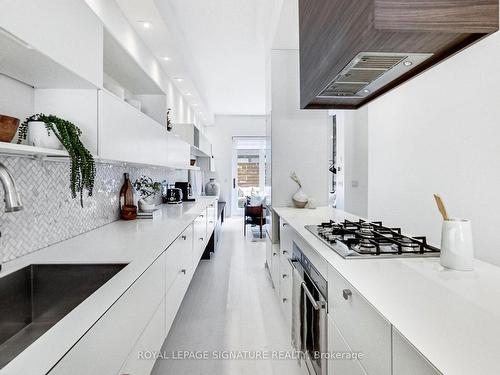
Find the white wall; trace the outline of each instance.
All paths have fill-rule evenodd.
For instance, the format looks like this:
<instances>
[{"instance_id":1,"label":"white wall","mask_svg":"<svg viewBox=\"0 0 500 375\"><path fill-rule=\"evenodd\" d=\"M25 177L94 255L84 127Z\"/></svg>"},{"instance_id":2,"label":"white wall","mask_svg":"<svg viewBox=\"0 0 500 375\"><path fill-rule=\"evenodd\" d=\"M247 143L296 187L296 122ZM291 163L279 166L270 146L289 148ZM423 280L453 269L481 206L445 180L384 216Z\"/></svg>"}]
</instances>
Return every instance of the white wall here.
<instances>
[{"instance_id":1,"label":"white wall","mask_svg":"<svg viewBox=\"0 0 500 375\"><path fill-rule=\"evenodd\" d=\"M368 107L366 106L356 111L339 111L335 112L337 117L337 140L339 147L337 151L337 207L362 217L367 217L368 213Z\"/></svg>"},{"instance_id":2,"label":"white wall","mask_svg":"<svg viewBox=\"0 0 500 375\"><path fill-rule=\"evenodd\" d=\"M213 175L221 185L221 192L220 199L227 202L226 213L231 214L232 167L232 139L236 136L265 136L265 116L223 116L217 115L215 118L215 125L211 127L206 127L206 133L212 143L213 154L216 162L216 171Z\"/></svg>"},{"instance_id":3,"label":"white wall","mask_svg":"<svg viewBox=\"0 0 500 375\"><path fill-rule=\"evenodd\" d=\"M393 225L402 225L405 230L411 233L429 236L431 242L439 245L441 221L433 199L432 193L441 193L452 216L472 219L476 251L476 257L500 265L499 237L498 224L500 205L500 33L491 36L370 104L368 108L369 142L369 218L382 219Z\"/></svg>"},{"instance_id":4,"label":"white wall","mask_svg":"<svg viewBox=\"0 0 500 375\"><path fill-rule=\"evenodd\" d=\"M34 104L34 89L30 86L0 74L0 93L6 93L0 96L0 113L6 115L18 118L22 121L27 117L33 114Z\"/></svg>"},{"instance_id":5,"label":"white wall","mask_svg":"<svg viewBox=\"0 0 500 375\"><path fill-rule=\"evenodd\" d=\"M326 205L328 201L329 184L328 179L329 156L328 152L329 132L332 123L327 110L300 110L299 99L299 50L273 50L271 59L272 83L272 112L271 116L272 136L272 205L276 207L283 206L288 206L292 204L291 197L297 191L298 187L289 177L291 172L295 171L301 180L304 192L315 199L317 205Z\"/></svg>"}]
</instances>

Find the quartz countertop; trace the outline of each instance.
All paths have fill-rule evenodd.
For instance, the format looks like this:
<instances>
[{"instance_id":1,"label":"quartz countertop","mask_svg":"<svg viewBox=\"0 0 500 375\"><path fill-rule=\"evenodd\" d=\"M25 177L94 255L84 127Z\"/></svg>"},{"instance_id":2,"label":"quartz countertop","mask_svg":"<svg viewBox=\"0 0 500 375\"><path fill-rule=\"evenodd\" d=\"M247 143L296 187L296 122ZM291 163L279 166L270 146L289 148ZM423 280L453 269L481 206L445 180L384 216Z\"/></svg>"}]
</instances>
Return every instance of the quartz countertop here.
<instances>
[{"instance_id":1,"label":"quartz countertop","mask_svg":"<svg viewBox=\"0 0 500 375\"><path fill-rule=\"evenodd\" d=\"M491 375L499 373L500 343L500 268L491 264L475 260L473 271L463 272L446 269L440 265L439 257L431 258L359 259L345 260L308 231L304 226L331 220L358 219L359 217L328 207L320 207L316 209L298 209L287 207L273 207L274 211L290 225L329 265L334 268L355 288L440 371L447 375Z\"/></svg>"},{"instance_id":2,"label":"quartz countertop","mask_svg":"<svg viewBox=\"0 0 500 375\"><path fill-rule=\"evenodd\" d=\"M31 264L59 264L124 263L128 265L88 298L73 310L0 371L1 374L46 374L106 311L155 260L216 198L212 197L198 197L195 202L185 202L181 205L161 205L162 216L154 220L143 219L132 221L117 221L3 264L1 277Z\"/></svg>"}]
</instances>

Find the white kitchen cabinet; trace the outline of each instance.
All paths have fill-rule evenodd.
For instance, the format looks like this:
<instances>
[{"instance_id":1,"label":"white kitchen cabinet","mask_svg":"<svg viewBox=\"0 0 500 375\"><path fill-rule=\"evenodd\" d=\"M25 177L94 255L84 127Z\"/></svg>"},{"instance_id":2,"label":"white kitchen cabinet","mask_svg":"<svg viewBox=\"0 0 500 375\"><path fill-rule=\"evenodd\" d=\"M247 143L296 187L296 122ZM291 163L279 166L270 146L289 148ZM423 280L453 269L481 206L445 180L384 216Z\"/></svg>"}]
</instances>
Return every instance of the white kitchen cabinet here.
<instances>
[{"instance_id":1,"label":"white kitchen cabinet","mask_svg":"<svg viewBox=\"0 0 500 375\"><path fill-rule=\"evenodd\" d=\"M121 374L145 375L149 375L155 363L155 359L147 356L154 352L158 352L161 348L166 336L165 319L165 297L161 302L142 334L129 354L129 355L119 372Z\"/></svg>"},{"instance_id":2,"label":"white kitchen cabinet","mask_svg":"<svg viewBox=\"0 0 500 375\"><path fill-rule=\"evenodd\" d=\"M358 361L359 360L349 358L339 359L330 358L328 361L327 368L328 375L367 375L363 368ZM342 336L338 328L332 319L329 316L328 321L328 353L352 353L351 349ZM392 373L389 372L384 375L389 375Z\"/></svg>"},{"instance_id":3,"label":"white kitchen cabinet","mask_svg":"<svg viewBox=\"0 0 500 375\"><path fill-rule=\"evenodd\" d=\"M441 373L410 343L395 329L393 327L393 375L440 375Z\"/></svg>"},{"instance_id":4,"label":"white kitchen cabinet","mask_svg":"<svg viewBox=\"0 0 500 375\"><path fill-rule=\"evenodd\" d=\"M215 203L210 204L207 208L207 236L210 237L215 227L217 220L217 208L218 202L217 200L213 202Z\"/></svg>"},{"instance_id":5,"label":"white kitchen cabinet","mask_svg":"<svg viewBox=\"0 0 500 375\"><path fill-rule=\"evenodd\" d=\"M391 324L374 308L365 300L363 296L346 281L333 267L329 267L328 274L328 289L329 313L348 345L355 351L363 352L364 356L360 363L369 375L386 375L391 374Z\"/></svg>"},{"instance_id":6,"label":"white kitchen cabinet","mask_svg":"<svg viewBox=\"0 0 500 375\"><path fill-rule=\"evenodd\" d=\"M280 232L280 250L282 255L288 258L292 257L293 247L293 236L294 232L287 222L280 218L279 228Z\"/></svg>"},{"instance_id":7,"label":"white kitchen cabinet","mask_svg":"<svg viewBox=\"0 0 500 375\"><path fill-rule=\"evenodd\" d=\"M282 310L284 314L287 326L287 327L291 329L292 313L292 286L293 288L292 273L293 271L288 259L290 259L282 254L280 257L280 298Z\"/></svg>"},{"instance_id":8,"label":"white kitchen cabinet","mask_svg":"<svg viewBox=\"0 0 500 375\"><path fill-rule=\"evenodd\" d=\"M167 164L174 167L185 168L189 167L190 163L191 153L191 148L189 144L181 139L167 132Z\"/></svg>"},{"instance_id":9,"label":"white kitchen cabinet","mask_svg":"<svg viewBox=\"0 0 500 375\"><path fill-rule=\"evenodd\" d=\"M193 262L194 268L196 268L203 253L208 242L207 227L207 212L206 210L196 218L193 225L194 225L193 256Z\"/></svg>"},{"instance_id":10,"label":"white kitchen cabinet","mask_svg":"<svg viewBox=\"0 0 500 375\"><path fill-rule=\"evenodd\" d=\"M162 126L138 110L107 91L99 90L99 156L104 159L121 161L135 163L141 163L159 165L168 165L168 138L166 128Z\"/></svg>"},{"instance_id":11,"label":"white kitchen cabinet","mask_svg":"<svg viewBox=\"0 0 500 375\"><path fill-rule=\"evenodd\" d=\"M275 289L279 297L280 291L280 249L279 244L273 244L272 247L272 251L271 276L273 283Z\"/></svg>"},{"instance_id":12,"label":"white kitchen cabinet","mask_svg":"<svg viewBox=\"0 0 500 375\"><path fill-rule=\"evenodd\" d=\"M200 133L199 136L199 144L198 148L204 153L209 156L211 156L211 151L212 153L210 141L208 139L203 133Z\"/></svg>"},{"instance_id":13,"label":"white kitchen cabinet","mask_svg":"<svg viewBox=\"0 0 500 375\"><path fill-rule=\"evenodd\" d=\"M4 29L54 61L87 80L97 87L102 84L103 38L103 27L100 21L91 9L82 0L19 0L11 1L1 0L0 24ZM32 69L37 70L37 65L32 63Z\"/></svg>"},{"instance_id":14,"label":"white kitchen cabinet","mask_svg":"<svg viewBox=\"0 0 500 375\"><path fill-rule=\"evenodd\" d=\"M158 308L165 295L165 253L163 253L132 285L76 344L61 360L49 374L59 375L116 374L125 362L134 346ZM162 323L160 329L165 336L164 326Z\"/></svg>"}]
</instances>

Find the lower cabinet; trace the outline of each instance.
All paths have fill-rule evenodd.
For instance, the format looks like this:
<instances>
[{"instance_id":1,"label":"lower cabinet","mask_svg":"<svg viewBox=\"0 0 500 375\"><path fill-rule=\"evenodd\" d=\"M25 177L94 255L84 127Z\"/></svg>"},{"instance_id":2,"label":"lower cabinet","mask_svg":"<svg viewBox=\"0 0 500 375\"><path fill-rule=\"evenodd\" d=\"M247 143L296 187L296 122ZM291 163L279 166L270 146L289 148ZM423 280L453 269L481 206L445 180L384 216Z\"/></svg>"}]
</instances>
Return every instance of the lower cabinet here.
<instances>
[{"instance_id":1,"label":"lower cabinet","mask_svg":"<svg viewBox=\"0 0 500 375\"><path fill-rule=\"evenodd\" d=\"M328 375L367 375L366 373L360 364L357 359L343 358L328 359L327 372L328 370ZM350 353L351 350L334 322L331 318L328 318L328 353ZM386 375L390 375L389 371Z\"/></svg>"},{"instance_id":2,"label":"lower cabinet","mask_svg":"<svg viewBox=\"0 0 500 375\"><path fill-rule=\"evenodd\" d=\"M397 330L393 328L393 375L437 375L441 374L425 357L420 354L417 349L402 336Z\"/></svg>"},{"instance_id":3,"label":"lower cabinet","mask_svg":"<svg viewBox=\"0 0 500 375\"><path fill-rule=\"evenodd\" d=\"M130 353L125 363L120 370L119 374L149 375L154 367L155 361L153 354L154 352L158 352L164 342L166 329L165 324L165 297L158 307L156 311Z\"/></svg>"},{"instance_id":4,"label":"lower cabinet","mask_svg":"<svg viewBox=\"0 0 500 375\"><path fill-rule=\"evenodd\" d=\"M355 289L334 269L330 267L328 273L328 295L329 315L351 349L356 352L361 352L365 355L359 362L368 375L386 375L391 374L391 352L392 328L390 323Z\"/></svg>"},{"instance_id":5,"label":"lower cabinet","mask_svg":"<svg viewBox=\"0 0 500 375\"><path fill-rule=\"evenodd\" d=\"M49 374L60 375L114 374L118 373L151 319L157 310L165 295L165 251L132 285L61 360ZM164 337L167 336L162 323L158 329Z\"/></svg>"},{"instance_id":6,"label":"lower cabinet","mask_svg":"<svg viewBox=\"0 0 500 375\"><path fill-rule=\"evenodd\" d=\"M276 290L279 297L280 285L280 253L279 244L274 244L272 245L271 254L272 259L271 264L271 276L274 287Z\"/></svg>"},{"instance_id":7,"label":"lower cabinet","mask_svg":"<svg viewBox=\"0 0 500 375\"><path fill-rule=\"evenodd\" d=\"M289 258L281 253L280 258L280 296L281 306L286 319L287 327L291 327L292 321L292 289L293 285L292 274L292 268L288 260Z\"/></svg>"},{"instance_id":8,"label":"lower cabinet","mask_svg":"<svg viewBox=\"0 0 500 375\"><path fill-rule=\"evenodd\" d=\"M194 220L193 226L194 228L193 256L193 260L194 268L196 268L208 242L209 236L207 233L207 212L206 210Z\"/></svg>"}]
</instances>

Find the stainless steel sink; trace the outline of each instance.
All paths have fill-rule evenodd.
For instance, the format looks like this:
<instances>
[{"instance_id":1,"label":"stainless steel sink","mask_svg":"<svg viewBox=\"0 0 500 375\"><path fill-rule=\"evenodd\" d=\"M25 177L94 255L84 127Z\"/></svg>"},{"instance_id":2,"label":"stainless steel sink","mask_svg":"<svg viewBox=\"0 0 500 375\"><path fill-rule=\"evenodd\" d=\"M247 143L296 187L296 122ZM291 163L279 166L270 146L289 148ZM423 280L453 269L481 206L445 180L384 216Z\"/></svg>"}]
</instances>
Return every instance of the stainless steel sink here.
<instances>
[{"instance_id":1,"label":"stainless steel sink","mask_svg":"<svg viewBox=\"0 0 500 375\"><path fill-rule=\"evenodd\" d=\"M0 278L0 368L2 368L82 302L120 271L126 264L46 264L42 265L31 265Z\"/></svg>"}]
</instances>

